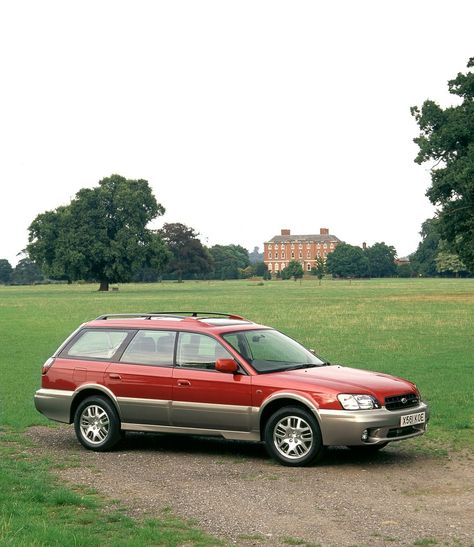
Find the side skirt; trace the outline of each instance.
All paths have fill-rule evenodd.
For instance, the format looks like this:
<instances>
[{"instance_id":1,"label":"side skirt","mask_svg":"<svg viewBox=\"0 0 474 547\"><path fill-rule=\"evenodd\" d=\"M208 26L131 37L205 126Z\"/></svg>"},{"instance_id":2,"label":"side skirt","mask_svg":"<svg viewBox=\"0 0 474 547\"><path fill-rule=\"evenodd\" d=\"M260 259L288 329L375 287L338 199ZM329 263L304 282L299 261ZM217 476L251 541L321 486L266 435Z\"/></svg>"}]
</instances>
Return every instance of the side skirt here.
<instances>
[{"instance_id":1,"label":"side skirt","mask_svg":"<svg viewBox=\"0 0 474 547\"><path fill-rule=\"evenodd\" d=\"M121 429L125 431L150 432L186 434L191 435L219 436L229 440L260 441L260 436L259 432L247 432L211 429L193 428L159 425L124 423L123 423L121 425Z\"/></svg>"}]
</instances>

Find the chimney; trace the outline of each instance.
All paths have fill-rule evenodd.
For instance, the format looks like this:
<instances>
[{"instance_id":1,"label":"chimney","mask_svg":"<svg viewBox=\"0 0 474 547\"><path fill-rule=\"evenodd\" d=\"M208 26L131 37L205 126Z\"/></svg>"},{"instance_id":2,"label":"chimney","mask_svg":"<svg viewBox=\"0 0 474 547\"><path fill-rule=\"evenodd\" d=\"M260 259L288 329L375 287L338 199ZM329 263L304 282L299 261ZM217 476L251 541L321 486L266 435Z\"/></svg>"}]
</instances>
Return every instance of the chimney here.
<instances>
[{"instance_id":1,"label":"chimney","mask_svg":"<svg viewBox=\"0 0 474 547\"><path fill-rule=\"evenodd\" d=\"M362 245L363 250L366 250L367 249L367 245L366 242L363 242Z\"/></svg>"},{"instance_id":2,"label":"chimney","mask_svg":"<svg viewBox=\"0 0 474 547\"><path fill-rule=\"evenodd\" d=\"M281 229L281 235L284 236L290 236L290 229Z\"/></svg>"},{"instance_id":3,"label":"chimney","mask_svg":"<svg viewBox=\"0 0 474 547\"><path fill-rule=\"evenodd\" d=\"M329 229L327 228L320 228L320 235L329 235Z\"/></svg>"}]
</instances>

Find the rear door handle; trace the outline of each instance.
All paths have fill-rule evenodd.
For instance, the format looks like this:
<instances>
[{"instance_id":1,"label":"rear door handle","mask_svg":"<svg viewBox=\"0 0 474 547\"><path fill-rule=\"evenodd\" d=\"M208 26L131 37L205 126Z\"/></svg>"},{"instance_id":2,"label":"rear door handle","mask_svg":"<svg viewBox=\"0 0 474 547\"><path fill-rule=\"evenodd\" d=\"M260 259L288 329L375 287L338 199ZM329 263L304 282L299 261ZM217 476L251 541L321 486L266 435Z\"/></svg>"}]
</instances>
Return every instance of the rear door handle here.
<instances>
[{"instance_id":1,"label":"rear door handle","mask_svg":"<svg viewBox=\"0 0 474 547\"><path fill-rule=\"evenodd\" d=\"M177 380L177 385L182 387L191 386L191 382L188 380Z\"/></svg>"},{"instance_id":2,"label":"rear door handle","mask_svg":"<svg viewBox=\"0 0 474 547\"><path fill-rule=\"evenodd\" d=\"M121 380L121 376L119 374L115 373L109 373L109 378L112 379Z\"/></svg>"}]
</instances>

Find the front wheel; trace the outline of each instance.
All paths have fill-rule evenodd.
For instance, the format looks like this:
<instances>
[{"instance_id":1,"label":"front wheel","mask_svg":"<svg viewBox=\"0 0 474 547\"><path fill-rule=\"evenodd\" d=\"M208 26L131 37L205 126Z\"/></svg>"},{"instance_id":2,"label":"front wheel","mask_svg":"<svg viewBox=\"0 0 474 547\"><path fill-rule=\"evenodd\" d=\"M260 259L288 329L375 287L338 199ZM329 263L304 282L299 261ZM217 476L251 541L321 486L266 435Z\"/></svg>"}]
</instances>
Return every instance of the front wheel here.
<instances>
[{"instance_id":1,"label":"front wheel","mask_svg":"<svg viewBox=\"0 0 474 547\"><path fill-rule=\"evenodd\" d=\"M270 417L265 426L264 437L267 450L271 456L280 463L287 466L303 466L314 462L322 456L324 448L322 444L321 432L315 417L308 411L299 407L283 407Z\"/></svg>"},{"instance_id":2,"label":"front wheel","mask_svg":"<svg viewBox=\"0 0 474 547\"><path fill-rule=\"evenodd\" d=\"M110 401L104 397L98 396L93 396L87 398L80 403L75 413L74 422L76 435L79 441L85 448L96 451L105 451L111 449L121 439L120 422L116 410Z\"/></svg>"}]
</instances>

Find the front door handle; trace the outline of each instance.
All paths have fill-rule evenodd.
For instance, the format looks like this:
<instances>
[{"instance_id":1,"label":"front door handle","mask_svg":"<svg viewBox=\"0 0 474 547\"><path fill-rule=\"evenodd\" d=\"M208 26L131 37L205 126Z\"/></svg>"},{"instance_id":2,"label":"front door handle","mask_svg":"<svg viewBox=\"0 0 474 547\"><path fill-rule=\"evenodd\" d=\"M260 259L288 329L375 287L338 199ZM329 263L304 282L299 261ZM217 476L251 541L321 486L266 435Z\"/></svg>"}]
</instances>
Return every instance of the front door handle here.
<instances>
[{"instance_id":1,"label":"front door handle","mask_svg":"<svg viewBox=\"0 0 474 547\"><path fill-rule=\"evenodd\" d=\"M177 385L183 387L191 386L191 382L188 380L177 380Z\"/></svg>"},{"instance_id":2,"label":"front door handle","mask_svg":"<svg viewBox=\"0 0 474 547\"><path fill-rule=\"evenodd\" d=\"M115 373L109 373L109 377L110 379L121 380L121 376L119 374Z\"/></svg>"}]
</instances>

